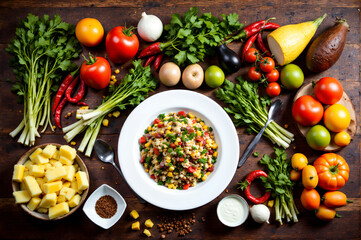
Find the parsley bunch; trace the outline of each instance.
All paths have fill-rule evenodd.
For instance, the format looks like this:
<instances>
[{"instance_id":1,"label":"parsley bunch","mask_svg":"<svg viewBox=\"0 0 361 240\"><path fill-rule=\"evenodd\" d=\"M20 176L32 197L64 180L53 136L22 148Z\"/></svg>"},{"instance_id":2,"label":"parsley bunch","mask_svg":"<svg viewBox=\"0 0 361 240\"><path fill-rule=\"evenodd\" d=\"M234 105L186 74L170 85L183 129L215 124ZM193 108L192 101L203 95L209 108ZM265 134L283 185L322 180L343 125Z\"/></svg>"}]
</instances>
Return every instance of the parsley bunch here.
<instances>
[{"instance_id":1,"label":"parsley bunch","mask_svg":"<svg viewBox=\"0 0 361 240\"><path fill-rule=\"evenodd\" d=\"M275 150L275 158L272 158L265 154L260 161L260 163L267 166L268 170L268 177L261 177L262 182L267 191L270 191L273 198L275 198L275 211L276 219L282 226L282 218L286 218L288 222L292 220L294 222L298 222L297 214L299 213L293 198L293 188L295 183L290 180L290 172L292 168L291 161L290 159L287 159L287 155L283 149L274 148Z\"/></svg>"},{"instance_id":2,"label":"parsley bunch","mask_svg":"<svg viewBox=\"0 0 361 240\"><path fill-rule=\"evenodd\" d=\"M159 47L167 56L171 57L174 62L180 66L182 66L188 63L196 63L200 61L203 61L205 56L211 56L215 54L215 47L219 46L224 39L229 35L241 29L244 26L238 20L238 15L234 13L227 15L221 14L223 19L221 20L210 13L204 13L200 16L198 16L199 12L197 7L192 7L188 12L184 13L182 18L178 13L172 14L172 18L170 24L164 26L164 35L167 41L164 43L160 43Z\"/></svg>"},{"instance_id":3,"label":"parsley bunch","mask_svg":"<svg viewBox=\"0 0 361 240\"><path fill-rule=\"evenodd\" d=\"M16 129L9 134L14 137L23 130L18 142L27 145L34 145L35 141L35 137L39 137L38 126L44 126L42 132L44 132L49 124L51 127L51 94L57 90L59 81L65 73L73 71L77 66L70 60L78 57L82 49L74 33L75 27L63 21L58 14L51 20L47 14L42 18L29 14L27 18L22 21L20 25L16 30L15 37L10 43L6 51L13 56L10 63L18 81L13 85L12 91L18 94L20 102L24 102L24 117L22 121Z\"/></svg>"},{"instance_id":4,"label":"parsley bunch","mask_svg":"<svg viewBox=\"0 0 361 240\"><path fill-rule=\"evenodd\" d=\"M242 76L237 78L239 84L235 84L227 80L226 79L222 88L217 89L216 96L221 100L228 104L228 107L225 107L226 112L234 115L233 121L236 126L247 126L247 130L249 133L258 132L263 128L267 121L268 115L266 108L272 101L268 98L258 96L258 85L255 83L250 83L242 79ZM293 134L280 126L275 122L271 120L263 135L270 139L273 143L286 149L293 140Z\"/></svg>"},{"instance_id":5,"label":"parsley bunch","mask_svg":"<svg viewBox=\"0 0 361 240\"><path fill-rule=\"evenodd\" d=\"M85 155L90 156L97 136L104 118L107 114L117 109L123 110L128 106L138 106L148 95L148 93L156 88L157 81L151 74L149 65L144 68L141 64L141 60L133 61L134 66L124 78L120 84L116 87L110 86L109 93L100 106L93 110L82 115L80 120L68 126L63 128L63 132L67 134L64 137L67 142L69 142L77 135L86 130L84 137L78 149L82 153L87 146Z\"/></svg>"}]
</instances>

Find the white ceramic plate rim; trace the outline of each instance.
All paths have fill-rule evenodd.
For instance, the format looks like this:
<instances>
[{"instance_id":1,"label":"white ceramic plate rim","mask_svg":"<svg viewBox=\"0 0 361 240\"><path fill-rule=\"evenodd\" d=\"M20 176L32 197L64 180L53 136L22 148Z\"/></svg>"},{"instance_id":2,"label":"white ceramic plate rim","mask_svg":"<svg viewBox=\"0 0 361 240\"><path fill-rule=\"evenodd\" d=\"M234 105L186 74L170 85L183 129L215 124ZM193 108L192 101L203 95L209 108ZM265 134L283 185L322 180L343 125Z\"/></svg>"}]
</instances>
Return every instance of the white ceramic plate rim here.
<instances>
[{"instance_id":1,"label":"white ceramic plate rim","mask_svg":"<svg viewBox=\"0 0 361 240\"><path fill-rule=\"evenodd\" d=\"M121 168L125 179L131 188L146 201L154 205L165 209L174 210L186 210L196 208L205 205L217 197L228 185L234 176L239 158L239 143L236 130L230 118L224 110L214 101L210 98L196 92L185 90L170 90L153 95L144 101L132 111L126 120L123 126L119 137L118 146L118 154L119 164ZM200 183L186 190L173 190L159 185L144 171L144 167L139 163L140 157L139 143L139 138L143 135L144 131L158 115L164 113L177 112L182 110L192 113L204 120L207 125L211 126L214 130L216 143L218 144L218 157L214 172L211 173L205 182Z\"/></svg>"},{"instance_id":2,"label":"white ceramic plate rim","mask_svg":"<svg viewBox=\"0 0 361 240\"><path fill-rule=\"evenodd\" d=\"M109 229L111 227L120 219L123 214L125 210L127 205L125 201L121 195L114 189L108 185L107 184L103 184L94 191L87 200L83 207L84 212L90 220L91 220L96 224L105 229ZM113 197L117 204L117 210L115 214L110 218L106 219L101 217L96 213L95 207L97 200L101 197L106 195L110 195L109 196Z\"/></svg>"}]
</instances>

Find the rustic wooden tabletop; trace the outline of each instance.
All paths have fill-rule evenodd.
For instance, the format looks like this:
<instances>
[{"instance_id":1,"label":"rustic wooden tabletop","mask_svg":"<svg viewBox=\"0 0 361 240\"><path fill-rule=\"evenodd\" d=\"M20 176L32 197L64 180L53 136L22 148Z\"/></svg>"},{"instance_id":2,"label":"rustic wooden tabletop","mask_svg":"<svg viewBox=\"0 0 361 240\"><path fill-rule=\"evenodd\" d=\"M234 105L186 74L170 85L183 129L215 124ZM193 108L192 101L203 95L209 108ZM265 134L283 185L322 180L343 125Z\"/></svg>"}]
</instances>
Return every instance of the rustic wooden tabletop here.
<instances>
[{"instance_id":1,"label":"rustic wooden tabletop","mask_svg":"<svg viewBox=\"0 0 361 240\"><path fill-rule=\"evenodd\" d=\"M217 203L224 197L230 194L245 195L237 189L237 185L250 171L262 168L257 163L260 158L251 157L236 173L225 191L210 203L193 210L178 212L165 210L149 204L141 204L126 183L112 166L98 161L94 154L89 158L82 155L90 174L90 193L105 183L116 189L125 199L128 206L122 218L111 229L105 230L92 223L80 209L71 216L62 220L46 222L33 218L16 205L12 196L11 181L13 166L28 149L15 141L8 134L21 122L23 105L17 103L17 98L10 90L12 84L5 80L15 78L9 64L10 56L4 51L14 34L20 20L26 17L29 12L38 15L48 14L52 16L57 13L67 22L75 24L84 17L97 18L103 25L106 33L115 26L126 24L136 26L143 11L159 16L165 25L170 21L172 13L183 13L196 4L202 12L211 12L215 15L237 13L245 25L261 19L276 17L274 21L282 25L307 21L317 18L325 13L329 15L318 29L316 36L333 24L336 17L345 18L350 26L345 48L338 62L331 69L319 74L310 73L304 65L305 53L295 61L304 70L306 83L328 76L339 79L347 93L351 98L359 120L360 110L360 1L352 0L286 1L282 0L264 1L251 0L237 1L220 0L216 1L162 1L158 0L148 1L128 1L106 0L99 1L71 0L48 1L44 0L1 0L0 8L0 140L0 239L137 239L146 238L141 231L132 231L130 227L133 221L129 218L129 212L134 209L139 212L141 225L148 217L156 224L161 223L164 216L177 219L190 218L195 214L195 223L191 226L192 232L181 238L176 233L161 233L155 226L151 230L153 239L158 239L162 234L171 239L284 239L298 238L361 239L360 162L360 127L349 145L337 153L345 158L350 166L350 179L342 190L354 202L337 210L342 217L326 223L317 219L314 214L303 209L299 200L301 187L296 188L294 194L299 211L299 223L289 223L279 226L274 220L273 213L271 224L258 225L249 218L241 227L231 228L225 227L217 218L216 211ZM304 138L298 133L290 112L295 91L283 91L280 97L284 107L278 122L282 125L289 124L288 129L296 134L295 141L287 151L290 155L296 152L303 152L312 163L322 152L315 151L308 147ZM111 119L109 126L101 128L99 137L110 143L117 150L118 136L124 122L133 109L127 108L118 119ZM41 137L36 139L36 145L51 142L65 144L62 132L58 129L53 133L48 129ZM86 101L92 108L102 100L104 92L88 90ZM241 154L255 135L248 136L242 128L237 128ZM256 149L261 155L273 153L272 145L267 139L262 138ZM99 56L105 56L104 40L98 47L91 49L83 47L84 53L91 52ZM215 97L214 91L203 84L197 91L213 99L222 105ZM157 87L155 93L175 89L185 89L181 83L169 89L163 85ZM239 75L245 75L250 66L243 66L240 71L226 78L232 80ZM125 75L131 64L127 63L123 66L112 66L112 70L121 68L121 76ZM75 121L75 115L66 120L63 114L62 121L63 127ZM240 52L241 43L237 42L228 45L235 51ZM207 59L203 67L217 63L217 59ZM67 104L64 113L74 110L73 106ZM78 137L74 140L79 144L82 138ZM140 49L147 45L142 41ZM76 63L81 64L81 58Z\"/></svg>"}]
</instances>

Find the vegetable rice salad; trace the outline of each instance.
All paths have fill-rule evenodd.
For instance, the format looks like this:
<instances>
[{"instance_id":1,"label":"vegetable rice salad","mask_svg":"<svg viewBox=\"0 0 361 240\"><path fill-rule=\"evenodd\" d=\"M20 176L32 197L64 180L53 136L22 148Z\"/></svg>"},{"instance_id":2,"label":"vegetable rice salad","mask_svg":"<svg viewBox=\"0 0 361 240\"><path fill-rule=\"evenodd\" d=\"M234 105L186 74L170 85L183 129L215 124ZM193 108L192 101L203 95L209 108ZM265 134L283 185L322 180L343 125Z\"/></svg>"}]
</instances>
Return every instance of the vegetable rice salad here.
<instances>
[{"instance_id":1,"label":"vegetable rice salad","mask_svg":"<svg viewBox=\"0 0 361 240\"><path fill-rule=\"evenodd\" d=\"M160 185L166 186L170 189L174 189L187 190L189 187L194 186L199 182L205 181L210 173L214 170L214 164L216 163L218 152L212 128L206 125L204 121L190 113L186 114L183 110L177 113L160 114L144 132L144 134L140 139L141 163L152 178Z\"/></svg>"}]
</instances>

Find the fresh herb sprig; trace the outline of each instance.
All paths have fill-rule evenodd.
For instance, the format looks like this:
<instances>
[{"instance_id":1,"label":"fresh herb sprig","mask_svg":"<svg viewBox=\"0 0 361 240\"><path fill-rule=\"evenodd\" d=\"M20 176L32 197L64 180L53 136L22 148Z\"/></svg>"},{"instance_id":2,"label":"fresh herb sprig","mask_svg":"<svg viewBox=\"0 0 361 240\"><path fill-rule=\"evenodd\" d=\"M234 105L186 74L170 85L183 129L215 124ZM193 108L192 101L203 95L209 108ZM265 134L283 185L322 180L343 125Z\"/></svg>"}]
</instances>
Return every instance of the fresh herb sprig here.
<instances>
[{"instance_id":1,"label":"fresh herb sprig","mask_svg":"<svg viewBox=\"0 0 361 240\"><path fill-rule=\"evenodd\" d=\"M136 106L142 102L147 97L149 92L154 90L157 84L157 80L152 75L150 71L150 67L148 66L144 68L141 64L141 60L133 61L134 66L117 87L110 87L108 96L104 99L103 103L94 110L83 115L80 120L68 126L63 128L63 132L67 134L64 137L67 142L69 142L77 135L86 130L86 132L78 150L82 153L87 146L85 155L90 157L94 143L98 134L103 120L106 115L116 109L124 110L128 106Z\"/></svg>"},{"instance_id":2,"label":"fresh herb sprig","mask_svg":"<svg viewBox=\"0 0 361 240\"><path fill-rule=\"evenodd\" d=\"M210 13L203 13L200 17L198 7L192 7L188 12L184 13L182 17L178 13L172 14L172 18L170 24L164 26L164 35L167 42L163 43L160 43L160 49L176 63L181 66L185 65L187 63L196 63L200 61L203 61L205 56L213 56L215 53L215 47L219 46L224 39L229 35L241 29L244 26L238 20L238 15L234 13L227 15L221 13L222 20L214 16Z\"/></svg>"},{"instance_id":3,"label":"fresh herb sprig","mask_svg":"<svg viewBox=\"0 0 361 240\"><path fill-rule=\"evenodd\" d=\"M258 133L263 128L267 121L268 115L266 108L272 101L268 98L258 96L258 85L255 83L250 83L246 81L241 77L236 78L239 83L235 84L225 79L224 86L216 91L216 96L221 100L228 104L228 107L225 107L226 112L234 115L233 120L236 126L247 126L247 132L250 133L254 132ZM286 149L293 140L294 135L280 126L275 122L271 120L263 135L270 139L273 143Z\"/></svg>"},{"instance_id":4,"label":"fresh herb sprig","mask_svg":"<svg viewBox=\"0 0 361 240\"><path fill-rule=\"evenodd\" d=\"M74 70L77 66L70 60L78 57L82 49L74 34L75 30L74 26L62 21L59 15L55 15L51 20L48 15L44 15L42 19L30 13L27 18L22 21L16 30L14 38L5 50L13 56L10 62L16 77L18 81L12 86L12 91L18 95L19 101L24 103L24 116L22 121L16 129L9 134L14 137L22 132L17 142L27 145L34 145L36 137L40 136L38 130L39 126L43 126L43 133L48 125L52 126L51 121L51 96L53 92L57 91L59 81L65 73L68 73Z\"/></svg>"},{"instance_id":5,"label":"fresh herb sprig","mask_svg":"<svg viewBox=\"0 0 361 240\"><path fill-rule=\"evenodd\" d=\"M292 168L290 159L287 159L287 155L283 149L275 148L275 158L271 158L271 157L265 154L260 161L261 164L266 165L268 170L268 177L261 177L261 180L266 190L271 192L271 196L275 199L275 218L282 226L282 219L286 218L288 222L292 220L294 222L298 222L297 214L299 214L293 198L293 188L296 183L290 180L290 172Z\"/></svg>"}]
</instances>

